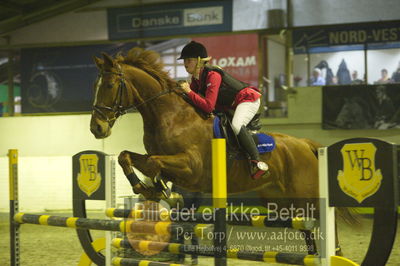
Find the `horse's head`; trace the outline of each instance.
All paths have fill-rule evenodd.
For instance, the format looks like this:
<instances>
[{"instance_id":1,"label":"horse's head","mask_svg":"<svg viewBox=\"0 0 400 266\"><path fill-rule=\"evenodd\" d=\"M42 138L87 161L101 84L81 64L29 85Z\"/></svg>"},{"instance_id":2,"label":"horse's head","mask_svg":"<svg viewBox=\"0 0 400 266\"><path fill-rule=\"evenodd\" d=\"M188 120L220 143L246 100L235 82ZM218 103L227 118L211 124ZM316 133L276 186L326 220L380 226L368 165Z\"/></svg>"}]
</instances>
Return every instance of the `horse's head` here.
<instances>
[{"instance_id":1,"label":"horse's head","mask_svg":"<svg viewBox=\"0 0 400 266\"><path fill-rule=\"evenodd\" d=\"M349 129L356 128L364 128L368 127L368 121L366 116L365 111L361 105L357 100L357 99L353 97L354 98L345 98L345 102L340 111L335 121L337 126L341 128L345 128Z\"/></svg>"},{"instance_id":2,"label":"horse's head","mask_svg":"<svg viewBox=\"0 0 400 266\"><path fill-rule=\"evenodd\" d=\"M168 98L166 97L160 97L175 91L176 84L163 69L163 65L159 60L159 56L157 53L139 48L132 48L126 57L118 56L115 60L103 52L103 60L94 56L94 60L99 70L99 75L94 88L94 98L92 115L90 129L96 138L103 138L108 137L111 133L111 129L118 117L125 113L129 108L135 108L140 112L146 112L146 114L155 114L160 113L159 102L157 106L153 102ZM167 107L169 111L173 107L175 103L170 102L166 105L165 101L162 105ZM149 111L153 106L156 110Z\"/></svg>"},{"instance_id":3,"label":"horse's head","mask_svg":"<svg viewBox=\"0 0 400 266\"><path fill-rule=\"evenodd\" d=\"M131 104L127 98L123 96L128 94L128 91L121 66L107 54L103 54L103 59L100 59L94 56L94 60L99 70L99 75L94 87L94 97L92 117L91 118L90 129L96 138L107 138L111 133L111 129L117 118L126 112L126 110L133 106Z\"/></svg>"}]
</instances>

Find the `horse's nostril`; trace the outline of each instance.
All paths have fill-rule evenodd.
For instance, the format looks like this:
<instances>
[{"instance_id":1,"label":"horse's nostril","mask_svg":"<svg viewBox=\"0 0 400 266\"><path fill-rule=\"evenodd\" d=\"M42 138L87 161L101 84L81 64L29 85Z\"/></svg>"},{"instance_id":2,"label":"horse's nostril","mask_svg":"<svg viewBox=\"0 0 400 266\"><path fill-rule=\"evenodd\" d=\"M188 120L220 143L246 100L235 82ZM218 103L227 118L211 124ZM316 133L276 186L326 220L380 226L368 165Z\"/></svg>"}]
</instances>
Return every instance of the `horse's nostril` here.
<instances>
[{"instance_id":1,"label":"horse's nostril","mask_svg":"<svg viewBox=\"0 0 400 266\"><path fill-rule=\"evenodd\" d=\"M100 125L97 125L96 130L98 133L101 133L102 129Z\"/></svg>"}]
</instances>

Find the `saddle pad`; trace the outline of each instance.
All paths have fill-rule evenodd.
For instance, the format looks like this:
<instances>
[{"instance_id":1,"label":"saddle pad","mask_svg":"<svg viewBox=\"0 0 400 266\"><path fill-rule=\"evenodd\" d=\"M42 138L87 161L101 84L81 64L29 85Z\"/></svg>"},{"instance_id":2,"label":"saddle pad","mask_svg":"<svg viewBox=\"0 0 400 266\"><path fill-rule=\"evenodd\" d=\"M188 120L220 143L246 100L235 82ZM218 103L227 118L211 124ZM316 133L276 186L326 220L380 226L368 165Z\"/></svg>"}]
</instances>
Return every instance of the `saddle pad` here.
<instances>
[{"instance_id":1,"label":"saddle pad","mask_svg":"<svg viewBox=\"0 0 400 266\"><path fill-rule=\"evenodd\" d=\"M224 138L221 131L220 126L220 119L217 115L216 117L215 115L213 125L214 138Z\"/></svg>"},{"instance_id":2,"label":"saddle pad","mask_svg":"<svg viewBox=\"0 0 400 266\"><path fill-rule=\"evenodd\" d=\"M262 133L257 133L258 142L257 143L257 148L260 154L267 153L265 152L270 152L275 149L276 144L274 139L272 136Z\"/></svg>"},{"instance_id":3,"label":"saddle pad","mask_svg":"<svg viewBox=\"0 0 400 266\"><path fill-rule=\"evenodd\" d=\"M274 139L272 136L264 134L265 133L257 133L256 135L258 140L257 143L257 148L260 154L267 153L265 152L270 152L275 148L276 144ZM220 124L220 119L217 115L214 119L214 120L213 126L214 138L224 138L224 137L221 131Z\"/></svg>"}]
</instances>

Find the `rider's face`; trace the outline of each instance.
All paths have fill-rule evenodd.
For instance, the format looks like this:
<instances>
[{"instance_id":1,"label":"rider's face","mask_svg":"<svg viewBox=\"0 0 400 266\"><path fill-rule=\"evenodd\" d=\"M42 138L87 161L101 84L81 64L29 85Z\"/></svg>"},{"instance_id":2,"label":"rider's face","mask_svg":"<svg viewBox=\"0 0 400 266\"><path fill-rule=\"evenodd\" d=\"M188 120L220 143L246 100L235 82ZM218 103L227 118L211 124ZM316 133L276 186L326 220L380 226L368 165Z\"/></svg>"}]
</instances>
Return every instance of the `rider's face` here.
<instances>
[{"instance_id":1,"label":"rider's face","mask_svg":"<svg viewBox=\"0 0 400 266\"><path fill-rule=\"evenodd\" d=\"M196 69L197 61L197 59L195 58L185 58L184 60L184 64L185 68L188 73L193 75Z\"/></svg>"}]
</instances>

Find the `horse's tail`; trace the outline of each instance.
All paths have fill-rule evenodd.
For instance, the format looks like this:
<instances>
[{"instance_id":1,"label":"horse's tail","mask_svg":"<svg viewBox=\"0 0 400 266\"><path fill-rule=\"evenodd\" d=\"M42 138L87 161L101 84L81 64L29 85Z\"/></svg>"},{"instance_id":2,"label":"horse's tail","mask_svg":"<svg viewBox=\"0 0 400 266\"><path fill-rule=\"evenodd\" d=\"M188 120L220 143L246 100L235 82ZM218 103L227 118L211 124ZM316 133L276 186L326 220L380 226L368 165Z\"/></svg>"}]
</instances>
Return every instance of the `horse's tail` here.
<instances>
[{"instance_id":1,"label":"horse's tail","mask_svg":"<svg viewBox=\"0 0 400 266\"><path fill-rule=\"evenodd\" d=\"M361 217L360 215L355 208L345 207L336 207L335 209L335 213L336 217L345 222L346 224L351 225L355 225L360 226L361 224Z\"/></svg>"},{"instance_id":2,"label":"horse's tail","mask_svg":"<svg viewBox=\"0 0 400 266\"><path fill-rule=\"evenodd\" d=\"M318 148L322 147L322 145L312 140L308 139L303 139L308 145L309 146L311 150L318 159Z\"/></svg>"}]
</instances>

